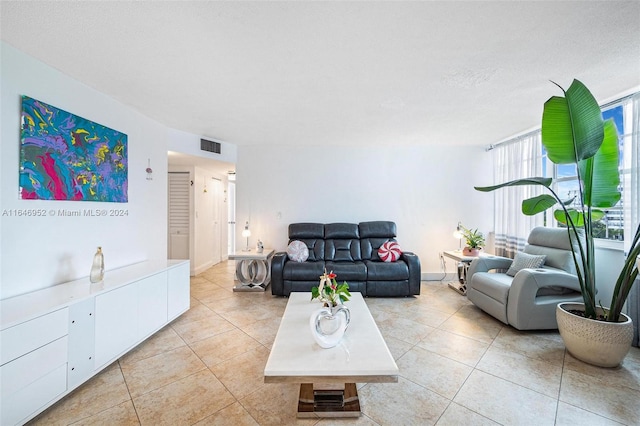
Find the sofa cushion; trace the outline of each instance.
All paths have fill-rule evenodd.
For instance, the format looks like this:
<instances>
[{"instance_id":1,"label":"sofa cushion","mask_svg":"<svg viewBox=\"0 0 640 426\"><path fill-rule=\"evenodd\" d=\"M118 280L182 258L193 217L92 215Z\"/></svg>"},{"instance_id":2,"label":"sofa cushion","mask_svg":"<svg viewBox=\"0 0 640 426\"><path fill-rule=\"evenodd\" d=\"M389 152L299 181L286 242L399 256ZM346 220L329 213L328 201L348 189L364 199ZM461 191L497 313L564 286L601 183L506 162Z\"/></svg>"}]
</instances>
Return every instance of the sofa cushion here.
<instances>
[{"instance_id":1,"label":"sofa cushion","mask_svg":"<svg viewBox=\"0 0 640 426\"><path fill-rule=\"evenodd\" d=\"M299 262L303 262L307 260L309 256L309 251L307 245L303 242L299 240L293 240L288 246L286 251L289 259L293 261Z\"/></svg>"},{"instance_id":2,"label":"sofa cushion","mask_svg":"<svg viewBox=\"0 0 640 426\"><path fill-rule=\"evenodd\" d=\"M325 251L324 258L326 261L347 262L361 261L360 246L360 241L356 239L327 239L325 242Z\"/></svg>"},{"instance_id":3,"label":"sofa cushion","mask_svg":"<svg viewBox=\"0 0 640 426\"><path fill-rule=\"evenodd\" d=\"M336 280L339 284L345 281L350 284L351 282L358 281L364 282L367 277L367 269L364 263L360 261L352 262L339 262L325 261L325 267L328 272L332 272L336 274Z\"/></svg>"},{"instance_id":4,"label":"sofa cushion","mask_svg":"<svg viewBox=\"0 0 640 426\"><path fill-rule=\"evenodd\" d=\"M467 285L472 285L474 290L483 294L505 306L507 303L508 295L513 278L505 274L500 273L478 272L473 275L473 280Z\"/></svg>"},{"instance_id":5,"label":"sofa cushion","mask_svg":"<svg viewBox=\"0 0 640 426\"><path fill-rule=\"evenodd\" d=\"M324 239L358 239L360 238L358 226L357 224L345 223L333 223L324 225Z\"/></svg>"},{"instance_id":6,"label":"sofa cushion","mask_svg":"<svg viewBox=\"0 0 640 426\"><path fill-rule=\"evenodd\" d=\"M324 260L324 250L325 246L324 239L324 225L316 223L295 223L289 225L288 229L289 235L289 243L295 240L299 240L305 243L309 251L308 261L320 261Z\"/></svg>"},{"instance_id":7,"label":"sofa cushion","mask_svg":"<svg viewBox=\"0 0 640 426\"><path fill-rule=\"evenodd\" d=\"M387 240L378 250L378 254L381 260L385 262L395 262L399 259L402 254L402 251L398 243L394 241Z\"/></svg>"},{"instance_id":8,"label":"sofa cushion","mask_svg":"<svg viewBox=\"0 0 640 426\"><path fill-rule=\"evenodd\" d=\"M294 262L286 262L283 269L283 277L285 280L304 281L312 281L319 285L320 276L324 273L325 267L325 262L321 261L315 262L307 261L302 263Z\"/></svg>"},{"instance_id":9,"label":"sofa cushion","mask_svg":"<svg viewBox=\"0 0 640 426\"><path fill-rule=\"evenodd\" d=\"M541 267L544 263L547 255L534 255L522 252L518 252L515 256L513 261L506 274L513 277L518 272L523 269L530 268L537 268Z\"/></svg>"},{"instance_id":10,"label":"sofa cushion","mask_svg":"<svg viewBox=\"0 0 640 426\"><path fill-rule=\"evenodd\" d=\"M365 262L367 269L367 281L374 281L401 280L405 280L409 278L409 272L407 264L403 261L390 263L369 260Z\"/></svg>"}]
</instances>

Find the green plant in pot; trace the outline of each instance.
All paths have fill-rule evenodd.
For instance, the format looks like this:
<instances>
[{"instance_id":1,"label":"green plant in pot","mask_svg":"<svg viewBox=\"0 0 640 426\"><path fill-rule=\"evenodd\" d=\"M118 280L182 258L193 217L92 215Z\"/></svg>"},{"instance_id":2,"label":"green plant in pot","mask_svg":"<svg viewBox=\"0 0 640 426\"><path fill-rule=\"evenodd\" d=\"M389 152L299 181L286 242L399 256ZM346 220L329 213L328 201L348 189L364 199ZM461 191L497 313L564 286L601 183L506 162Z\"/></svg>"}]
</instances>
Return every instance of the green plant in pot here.
<instances>
[{"instance_id":1,"label":"green plant in pot","mask_svg":"<svg viewBox=\"0 0 640 426\"><path fill-rule=\"evenodd\" d=\"M485 243L485 239L483 233L475 229L468 229L459 224L460 232L462 237L465 241L465 246L463 250L463 255L468 256L478 256L479 250L483 248Z\"/></svg>"},{"instance_id":2,"label":"green plant in pot","mask_svg":"<svg viewBox=\"0 0 640 426\"><path fill-rule=\"evenodd\" d=\"M490 191L509 186L538 185L544 188L547 193L522 201L522 212L527 215L533 215L554 207L554 218L567 227L568 236L577 248L573 255L584 304L560 304L556 310L559 330L570 353L581 360L597 365L611 367L619 364L630 349L633 336L633 326L629 317L621 312L630 290L638 274L638 267L634 264L640 252L640 225L633 238L631 248L615 285L611 302L605 309L597 298L595 252L593 230L594 222L605 216L603 209L613 207L620 199L620 177L618 168L619 158L617 130L612 120L603 121L600 108L590 91L576 79L566 91L559 86L565 97L553 96L544 105L542 121L542 142L551 161L556 164L575 164L579 183L579 193L575 199L563 200L553 189L551 178L535 177L516 180L489 187L474 187L480 191ZM577 337L567 329L580 330ZM566 324L578 320L579 326ZM618 336L621 342L614 342L614 336ZM592 329L605 327L600 332ZM604 337L598 342L597 336ZM583 233L584 238L576 237Z\"/></svg>"}]
</instances>

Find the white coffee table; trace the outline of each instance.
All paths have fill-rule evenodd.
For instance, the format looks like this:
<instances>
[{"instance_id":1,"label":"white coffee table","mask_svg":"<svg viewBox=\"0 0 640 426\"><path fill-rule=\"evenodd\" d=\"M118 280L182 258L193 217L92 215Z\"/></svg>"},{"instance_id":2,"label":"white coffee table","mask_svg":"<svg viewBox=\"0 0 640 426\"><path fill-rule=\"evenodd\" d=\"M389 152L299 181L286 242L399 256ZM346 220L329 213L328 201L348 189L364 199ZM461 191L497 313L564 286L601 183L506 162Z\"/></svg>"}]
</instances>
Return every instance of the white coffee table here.
<instances>
[{"instance_id":1,"label":"white coffee table","mask_svg":"<svg viewBox=\"0 0 640 426\"><path fill-rule=\"evenodd\" d=\"M340 344L334 348L323 349L313 339L309 326L309 320L312 313L322 305L316 300L311 301L311 294L306 292L290 293L288 302L264 371L264 383L301 383L298 407L298 417L358 417L360 413L360 406L355 383L378 383L398 381L398 368L361 294L354 292L350 301L345 303L351 312L351 322ZM327 386L332 389L314 389L314 384L337 384L341 387Z\"/></svg>"}]
</instances>

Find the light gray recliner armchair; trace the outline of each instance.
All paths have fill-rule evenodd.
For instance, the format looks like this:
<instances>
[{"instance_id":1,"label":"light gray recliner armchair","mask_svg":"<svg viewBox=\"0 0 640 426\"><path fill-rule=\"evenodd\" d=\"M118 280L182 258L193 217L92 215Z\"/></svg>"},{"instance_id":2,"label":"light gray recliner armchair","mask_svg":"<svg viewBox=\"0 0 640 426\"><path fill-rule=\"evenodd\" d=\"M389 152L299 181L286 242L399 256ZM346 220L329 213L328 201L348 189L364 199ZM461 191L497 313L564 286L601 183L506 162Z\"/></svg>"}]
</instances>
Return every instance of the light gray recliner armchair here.
<instances>
[{"instance_id":1,"label":"light gray recliner armchair","mask_svg":"<svg viewBox=\"0 0 640 426\"><path fill-rule=\"evenodd\" d=\"M474 304L497 319L520 330L541 329L557 329L555 309L558 303L569 301L583 301L572 254L572 249L566 229L538 227L531 231L528 242L523 251L525 255L517 254L515 259L496 256L484 256L474 260L471 264L467 273L467 297ZM546 255L543 266L532 268L529 266L540 260L527 255ZM506 270L514 276L492 270Z\"/></svg>"}]
</instances>

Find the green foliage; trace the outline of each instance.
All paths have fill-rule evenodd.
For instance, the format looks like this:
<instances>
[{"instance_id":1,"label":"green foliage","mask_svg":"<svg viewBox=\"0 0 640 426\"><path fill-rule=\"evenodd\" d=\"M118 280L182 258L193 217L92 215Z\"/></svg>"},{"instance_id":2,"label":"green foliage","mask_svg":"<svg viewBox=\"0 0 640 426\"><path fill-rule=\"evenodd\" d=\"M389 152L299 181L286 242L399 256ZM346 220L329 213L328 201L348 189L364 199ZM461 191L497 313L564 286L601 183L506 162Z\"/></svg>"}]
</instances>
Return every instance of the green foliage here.
<instances>
[{"instance_id":1,"label":"green foliage","mask_svg":"<svg viewBox=\"0 0 640 426\"><path fill-rule=\"evenodd\" d=\"M462 235L465 240L466 246L473 249L476 248L482 248L485 243L485 239L483 234L476 229L471 230L464 227L460 225Z\"/></svg>"}]
</instances>

